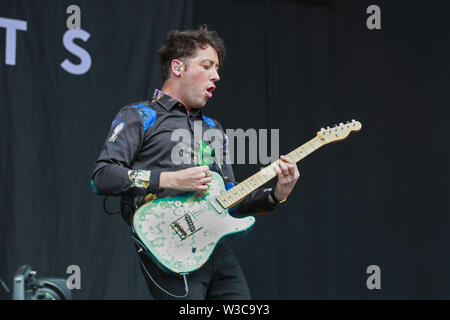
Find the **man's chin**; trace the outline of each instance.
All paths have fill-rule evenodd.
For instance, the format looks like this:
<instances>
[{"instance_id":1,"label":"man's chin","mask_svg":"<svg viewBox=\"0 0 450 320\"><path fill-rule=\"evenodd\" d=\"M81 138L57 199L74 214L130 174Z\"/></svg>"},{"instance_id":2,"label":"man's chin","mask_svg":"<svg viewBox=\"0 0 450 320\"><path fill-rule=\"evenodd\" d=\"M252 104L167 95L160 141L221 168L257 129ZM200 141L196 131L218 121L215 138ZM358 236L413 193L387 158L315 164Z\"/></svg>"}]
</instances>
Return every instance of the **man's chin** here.
<instances>
[{"instance_id":1,"label":"man's chin","mask_svg":"<svg viewBox=\"0 0 450 320\"><path fill-rule=\"evenodd\" d=\"M192 107L192 109L201 109L206 105L207 101L206 99L205 101L203 101L200 103Z\"/></svg>"}]
</instances>

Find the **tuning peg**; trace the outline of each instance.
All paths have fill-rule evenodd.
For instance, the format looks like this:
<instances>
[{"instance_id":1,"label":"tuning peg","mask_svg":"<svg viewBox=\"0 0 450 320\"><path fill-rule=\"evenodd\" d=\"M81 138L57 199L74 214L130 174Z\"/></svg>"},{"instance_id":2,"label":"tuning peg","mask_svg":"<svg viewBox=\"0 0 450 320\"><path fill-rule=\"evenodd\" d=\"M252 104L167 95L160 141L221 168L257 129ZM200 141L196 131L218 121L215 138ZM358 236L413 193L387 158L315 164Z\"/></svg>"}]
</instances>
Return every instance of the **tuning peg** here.
<instances>
[{"instance_id":1,"label":"tuning peg","mask_svg":"<svg viewBox=\"0 0 450 320\"><path fill-rule=\"evenodd\" d=\"M327 130L330 130L330 128L331 127L327 126Z\"/></svg>"},{"instance_id":2,"label":"tuning peg","mask_svg":"<svg viewBox=\"0 0 450 320\"><path fill-rule=\"evenodd\" d=\"M352 122L353 123L357 122L353 119Z\"/></svg>"},{"instance_id":3,"label":"tuning peg","mask_svg":"<svg viewBox=\"0 0 450 320\"><path fill-rule=\"evenodd\" d=\"M341 128L344 124L342 123L340 123Z\"/></svg>"}]
</instances>

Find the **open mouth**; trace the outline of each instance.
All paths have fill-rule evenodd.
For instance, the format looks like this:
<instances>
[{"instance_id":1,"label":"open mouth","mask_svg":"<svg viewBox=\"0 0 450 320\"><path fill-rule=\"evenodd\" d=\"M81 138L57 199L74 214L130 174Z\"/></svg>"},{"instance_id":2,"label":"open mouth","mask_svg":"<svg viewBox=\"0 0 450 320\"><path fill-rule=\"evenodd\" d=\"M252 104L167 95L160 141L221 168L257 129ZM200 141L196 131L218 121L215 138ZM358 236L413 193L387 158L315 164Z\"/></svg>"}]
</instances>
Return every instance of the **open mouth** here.
<instances>
[{"instance_id":1,"label":"open mouth","mask_svg":"<svg viewBox=\"0 0 450 320\"><path fill-rule=\"evenodd\" d=\"M205 91L205 92L209 99L210 98L212 97L212 93L215 89L215 86L212 86L208 87Z\"/></svg>"}]
</instances>

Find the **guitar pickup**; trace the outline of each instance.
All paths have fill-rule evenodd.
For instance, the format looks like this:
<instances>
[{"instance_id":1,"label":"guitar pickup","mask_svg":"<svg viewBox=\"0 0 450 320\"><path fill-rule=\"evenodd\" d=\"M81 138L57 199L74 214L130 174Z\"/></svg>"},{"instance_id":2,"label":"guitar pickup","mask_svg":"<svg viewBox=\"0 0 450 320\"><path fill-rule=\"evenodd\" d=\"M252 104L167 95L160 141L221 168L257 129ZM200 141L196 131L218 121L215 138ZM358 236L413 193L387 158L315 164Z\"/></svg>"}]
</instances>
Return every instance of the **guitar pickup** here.
<instances>
[{"instance_id":1,"label":"guitar pickup","mask_svg":"<svg viewBox=\"0 0 450 320\"><path fill-rule=\"evenodd\" d=\"M218 201L213 199L214 200L210 200L210 203L213 208L220 214L224 211L223 207L220 205Z\"/></svg>"},{"instance_id":2,"label":"guitar pickup","mask_svg":"<svg viewBox=\"0 0 450 320\"><path fill-rule=\"evenodd\" d=\"M193 217L191 214L186 214L172 223L171 222L171 227L175 230L182 240L186 239L188 237L202 228Z\"/></svg>"}]
</instances>

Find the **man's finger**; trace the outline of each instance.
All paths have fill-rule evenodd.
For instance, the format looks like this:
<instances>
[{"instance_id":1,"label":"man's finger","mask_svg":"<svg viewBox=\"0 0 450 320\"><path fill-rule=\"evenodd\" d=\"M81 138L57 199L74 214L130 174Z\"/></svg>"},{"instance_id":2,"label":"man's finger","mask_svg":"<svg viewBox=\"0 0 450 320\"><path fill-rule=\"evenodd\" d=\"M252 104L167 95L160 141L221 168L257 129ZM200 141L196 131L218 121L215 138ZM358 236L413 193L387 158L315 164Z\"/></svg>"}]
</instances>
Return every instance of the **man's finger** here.
<instances>
[{"instance_id":1,"label":"man's finger","mask_svg":"<svg viewBox=\"0 0 450 320\"><path fill-rule=\"evenodd\" d=\"M273 167L276 172L278 176L282 175L282 172L280 166L277 164L276 163Z\"/></svg>"},{"instance_id":2,"label":"man's finger","mask_svg":"<svg viewBox=\"0 0 450 320\"><path fill-rule=\"evenodd\" d=\"M208 171L204 170L202 171L198 171L200 172L196 173L196 177L200 179L207 178L211 177L212 175L208 169Z\"/></svg>"},{"instance_id":3,"label":"man's finger","mask_svg":"<svg viewBox=\"0 0 450 320\"><path fill-rule=\"evenodd\" d=\"M283 155L280 157L284 162L290 163L294 163L294 161L288 157Z\"/></svg>"},{"instance_id":4,"label":"man's finger","mask_svg":"<svg viewBox=\"0 0 450 320\"><path fill-rule=\"evenodd\" d=\"M289 165L288 167L290 175L295 176L296 172L296 168L297 168L296 164L292 164L294 165Z\"/></svg>"},{"instance_id":5,"label":"man's finger","mask_svg":"<svg viewBox=\"0 0 450 320\"><path fill-rule=\"evenodd\" d=\"M195 187L194 190L200 191L204 191L208 190L208 186L206 185L199 185Z\"/></svg>"},{"instance_id":6,"label":"man's finger","mask_svg":"<svg viewBox=\"0 0 450 320\"><path fill-rule=\"evenodd\" d=\"M280 166L284 175L288 175L289 174L289 170L286 164L282 162L280 162Z\"/></svg>"},{"instance_id":7,"label":"man's finger","mask_svg":"<svg viewBox=\"0 0 450 320\"><path fill-rule=\"evenodd\" d=\"M199 184L203 184L201 185L209 183L213 180L209 177L207 178L201 179L199 182Z\"/></svg>"},{"instance_id":8,"label":"man's finger","mask_svg":"<svg viewBox=\"0 0 450 320\"><path fill-rule=\"evenodd\" d=\"M189 169L192 170L194 172L205 172L209 171L209 167L207 166L196 166L198 167L193 167Z\"/></svg>"}]
</instances>

